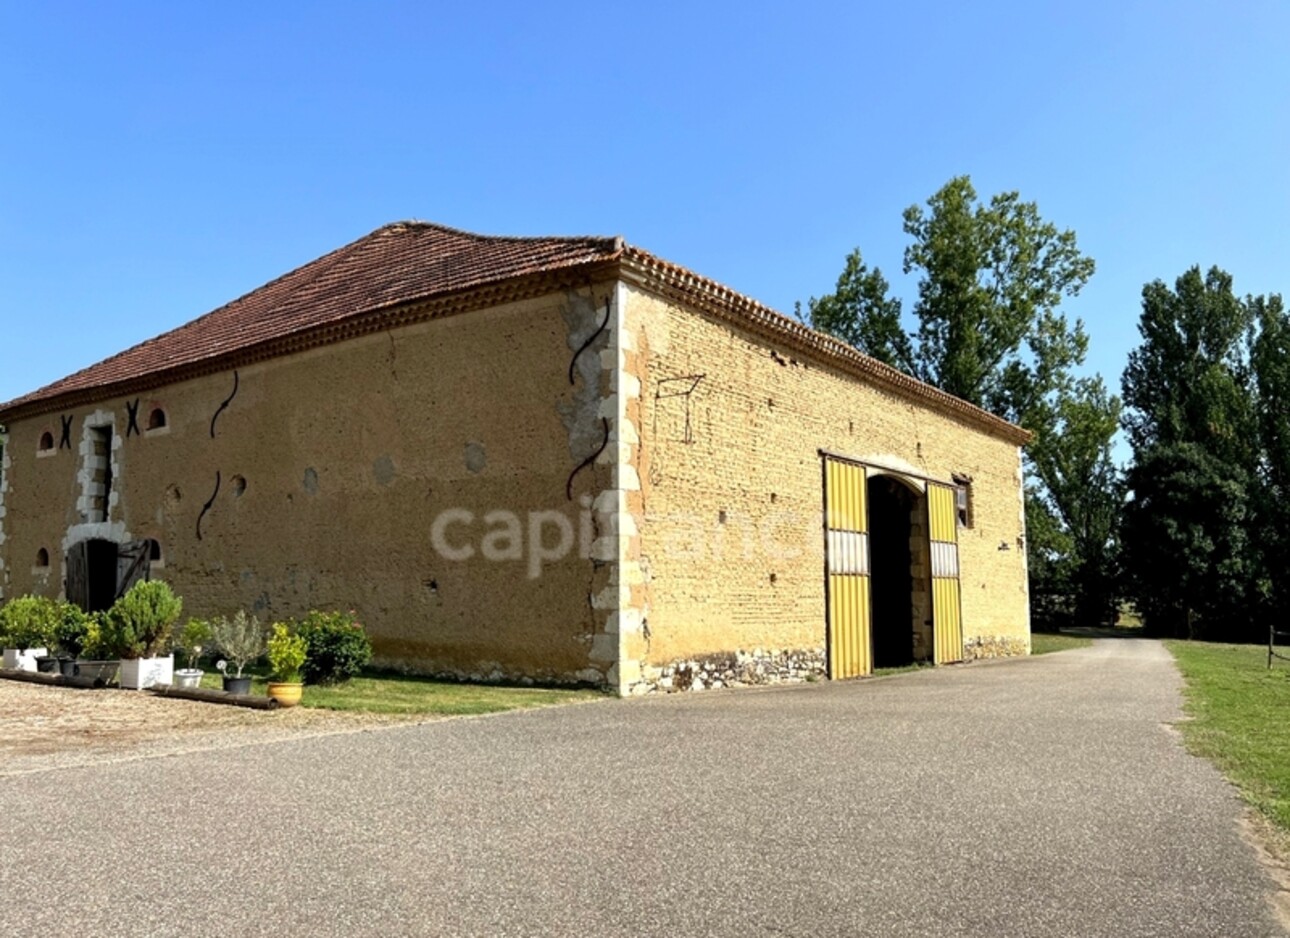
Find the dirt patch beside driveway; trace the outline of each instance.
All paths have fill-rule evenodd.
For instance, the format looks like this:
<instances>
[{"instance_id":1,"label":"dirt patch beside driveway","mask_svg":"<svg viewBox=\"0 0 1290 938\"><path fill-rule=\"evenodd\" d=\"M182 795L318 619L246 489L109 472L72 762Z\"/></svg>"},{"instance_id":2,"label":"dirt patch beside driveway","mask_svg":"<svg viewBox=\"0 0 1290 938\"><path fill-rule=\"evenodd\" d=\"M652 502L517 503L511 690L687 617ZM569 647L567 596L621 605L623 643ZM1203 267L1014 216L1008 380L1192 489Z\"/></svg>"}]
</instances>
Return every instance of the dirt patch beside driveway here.
<instances>
[{"instance_id":1,"label":"dirt patch beside driveway","mask_svg":"<svg viewBox=\"0 0 1290 938\"><path fill-rule=\"evenodd\" d=\"M81 690L0 680L0 777L68 766L247 744L296 736L349 731L410 720L406 717L303 709L264 711L159 697L146 692L117 690Z\"/></svg>"}]
</instances>

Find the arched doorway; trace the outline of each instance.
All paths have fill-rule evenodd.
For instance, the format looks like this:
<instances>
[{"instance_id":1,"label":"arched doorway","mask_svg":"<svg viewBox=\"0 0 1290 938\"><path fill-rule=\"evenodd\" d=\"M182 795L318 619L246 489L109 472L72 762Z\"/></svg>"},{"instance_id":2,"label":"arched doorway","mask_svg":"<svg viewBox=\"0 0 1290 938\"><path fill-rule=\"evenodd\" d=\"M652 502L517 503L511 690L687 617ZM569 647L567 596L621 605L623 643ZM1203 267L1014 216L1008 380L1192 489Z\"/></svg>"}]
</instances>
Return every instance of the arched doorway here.
<instances>
[{"instance_id":1,"label":"arched doorway","mask_svg":"<svg viewBox=\"0 0 1290 938\"><path fill-rule=\"evenodd\" d=\"M950 488L916 476L823 453L825 523L826 613L825 644L830 678L843 679L871 673L874 668L898 667L920 662L961 660L961 652L951 657L954 648L962 645L949 634L957 620L957 593L947 594L949 580L957 589L957 573L936 573L935 557L953 559L953 522L947 537L942 509L933 518L928 510L935 494L939 506ZM938 531L942 543L934 543Z\"/></svg>"}]
</instances>

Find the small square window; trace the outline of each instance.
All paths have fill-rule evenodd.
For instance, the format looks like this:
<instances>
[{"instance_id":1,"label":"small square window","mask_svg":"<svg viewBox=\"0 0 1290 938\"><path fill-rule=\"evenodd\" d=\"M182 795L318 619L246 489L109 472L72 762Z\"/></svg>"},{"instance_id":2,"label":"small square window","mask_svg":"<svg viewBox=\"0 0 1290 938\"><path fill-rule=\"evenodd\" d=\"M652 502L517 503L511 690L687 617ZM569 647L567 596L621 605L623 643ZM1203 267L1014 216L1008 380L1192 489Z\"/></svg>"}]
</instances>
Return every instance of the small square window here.
<instances>
[{"instance_id":1,"label":"small square window","mask_svg":"<svg viewBox=\"0 0 1290 938\"><path fill-rule=\"evenodd\" d=\"M959 527L969 529L973 527L972 477L955 473L953 479L955 486L955 504Z\"/></svg>"}]
</instances>

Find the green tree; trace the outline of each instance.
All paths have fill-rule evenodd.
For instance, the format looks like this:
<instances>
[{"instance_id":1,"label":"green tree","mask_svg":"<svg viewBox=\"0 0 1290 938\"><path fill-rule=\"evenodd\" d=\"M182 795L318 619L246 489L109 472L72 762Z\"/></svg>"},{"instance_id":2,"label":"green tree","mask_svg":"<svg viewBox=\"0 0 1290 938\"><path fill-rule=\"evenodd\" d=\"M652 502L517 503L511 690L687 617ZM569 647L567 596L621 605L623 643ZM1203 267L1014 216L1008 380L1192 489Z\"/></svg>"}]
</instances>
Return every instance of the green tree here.
<instances>
[{"instance_id":1,"label":"green tree","mask_svg":"<svg viewBox=\"0 0 1290 938\"><path fill-rule=\"evenodd\" d=\"M1139 329L1143 343L1131 353L1123 379L1126 428L1134 454L1128 480L1132 495L1126 507L1123 543L1128 586L1148 628L1158 634L1240 639L1249 636L1257 599L1260 563L1250 537L1255 523L1255 486L1259 461L1258 423L1249 349L1255 333L1255 302L1234 295L1231 276L1216 267L1204 274L1195 266L1176 280L1173 290L1158 280L1144 286Z\"/></svg>"},{"instance_id":2,"label":"green tree","mask_svg":"<svg viewBox=\"0 0 1290 938\"><path fill-rule=\"evenodd\" d=\"M1039 631L1055 631L1074 622L1074 545L1072 539L1037 485L1030 482L1025 491L1026 539L1030 606L1032 627Z\"/></svg>"},{"instance_id":3,"label":"green tree","mask_svg":"<svg viewBox=\"0 0 1290 938\"><path fill-rule=\"evenodd\" d=\"M1252 366L1256 383L1258 434L1260 456L1255 491L1256 532L1254 540L1262 547L1263 561L1262 577L1256 587L1260 595L1268 600L1268 613L1283 624L1290 610L1290 587L1283 572L1290 568L1290 409L1285 405L1290 399L1290 320L1279 295L1256 297L1250 301L1251 313L1258 326L1258 334L1252 348Z\"/></svg>"},{"instance_id":4,"label":"green tree","mask_svg":"<svg viewBox=\"0 0 1290 938\"><path fill-rule=\"evenodd\" d=\"M1078 623L1096 624L1113 618L1115 608L1120 519L1123 502L1122 476L1111 455L1121 413L1121 400L1109 394L1100 376L1064 383L1055 394L1034 404L1035 435L1027 451L1032 473L1041 485L1032 488L1027 504L1028 539L1043 535L1044 513L1054 518L1067 543L1064 569L1053 571L1061 576L1052 583L1045 583L1045 564L1032 569L1032 586L1039 592L1060 593L1062 586L1071 601L1070 612Z\"/></svg>"},{"instance_id":5,"label":"green tree","mask_svg":"<svg viewBox=\"0 0 1290 938\"><path fill-rule=\"evenodd\" d=\"M861 351L895 368L912 373L915 369L915 361L909 337L901 327L901 302L888 296L888 285L879 268L869 269L864 263L860 252L857 248L847 256L843 272L838 279L834 293L808 299L808 321L813 328L831 334Z\"/></svg>"},{"instance_id":6,"label":"green tree","mask_svg":"<svg viewBox=\"0 0 1290 938\"><path fill-rule=\"evenodd\" d=\"M1028 383L1063 371L1082 360L1088 342L1079 323L1070 329L1057 309L1064 297L1075 296L1094 272L1094 262L1079 251L1074 234L1042 219L1034 202L1022 202L1017 191L994 195L987 206L980 203L968 176L954 177L927 201L927 209L912 205L904 212L904 230L913 240L903 256L905 273L919 272L918 298L913 311L917 322L917 376L963 399L1014 420L1024 420L1026 405L1048 389Z\"/></svg>"},{"instance_id":7,"label":"green tree","mask_svg":"<svg viewBox=\"0 0 1290 938\"><path fill-rule=\"evenodd\" d=\"M1088 342L1081 322L1070 325L1058 309L1063 298L1077 295L1094 271L1094 262L1079 251L1074 234L1042 219L1034 202L1023 202L1017 192L1000 193L982 205L968 176L952 178L922 206L914 205L904 211L904 231L913 238L904 253L904 273L919 273L918 298L912 309L918 327L911 334L901 326L901 302L887 296L888 285L880 270L867 268L858 249L849 254L834 293L808 300L808 322L868 354L967 401L1025 425L1027 411L1084 357Z\"/></svg>"},{"instance_id":8,"label":"green tree","mask_svg":"<svg viewBox=\"0 0 1290 938\"><path fill-rule=\"evenodd\" d=\"M1249 537L1251 523L1249 477L1241 468L1227 464L1194 442L1160 443L1137 455L1127 477L1133 495L1126 505L1123 527L1124 553L1128 590L1141 614L1149 634L1178 637L1241 641L1260 637L1251 614L1256 597L1250 590L1260 568Z\"/></svg>"},{"instance_id":9,"label":"green tree","mask_svg":"<svg viewBox=\"0 0 1290 938\"><path fill-rule=\"evenodd\" d=\"M887 296L888 285L880 270L867 268L858 249L849 255L834 293L808 300L810 324L905 372L1025 427L1036 435L1028 456L1038 484L1029 487L1027 517L1032 596L1045 596L1038 618L1078 605L1078 615L1093 615L1111 603L1116 541L1114 530L1122 489L1110 453L1120 402L1107 394L1099 379L1077 382L1071 372L1084 361L1088 341L1081 322L1070 323L1059 308L1064 298L1077 295L1094 271L1094 261L1080 253L1074 233L1042 219L1035 203L1022 201L1016 192L1002 193L981 204L968 176L952 178L922 206L913 205L904 212L904 230L912 239L904 254L904 273L919 273L918 297L911 310L917 327L907 332L901 324L901 302ZM1088 596L1076 603L1072 591Z\"/></svg>"},{"instance_id":10,"label":"green tree","mask_svg":"<svg viewBox=\"0 0 1290 938\"><path fill-rule=\"evenodd\" d=\"M1251 394L1250 347L1255 321L1252 305L1233 294L1231 276L1214 266L1203 277L1197 265L1178 278L1172 290L1159 279L1144 286L1139 327L1142 344L1131 352L1123 379L1123 396L1127 408L1124 424L1135 452L1141 452L1155 445L1186 442L1196 443L1205 451L1232 464L1249 468L1255 457L1253 398Z\"/></svg>"}]
</instances>

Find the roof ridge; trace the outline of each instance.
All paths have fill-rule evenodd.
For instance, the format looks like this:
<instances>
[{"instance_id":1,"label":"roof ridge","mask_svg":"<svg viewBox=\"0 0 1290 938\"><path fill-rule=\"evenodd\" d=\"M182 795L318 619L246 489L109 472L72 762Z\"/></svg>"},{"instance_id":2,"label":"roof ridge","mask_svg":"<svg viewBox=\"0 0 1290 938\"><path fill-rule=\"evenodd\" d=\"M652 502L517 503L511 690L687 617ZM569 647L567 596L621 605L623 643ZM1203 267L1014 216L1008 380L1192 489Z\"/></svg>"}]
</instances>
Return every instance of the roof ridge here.
<instances>
[{"instance_id":1,"label":"roof ridge","mask_svg":"<svg viewBox=\"0 0 1290 938\"><path fill-rule=\"evenodd\" d=\"M406 227L430 228L479 241L506 242L548 242L553 241L574 243L585 242L613 242L620 251L625 243L622 235L496 235L472 231L436 222L417 219L407 219L386 224L377 229L373 234Z\"/></svg>"}]
</instances>

